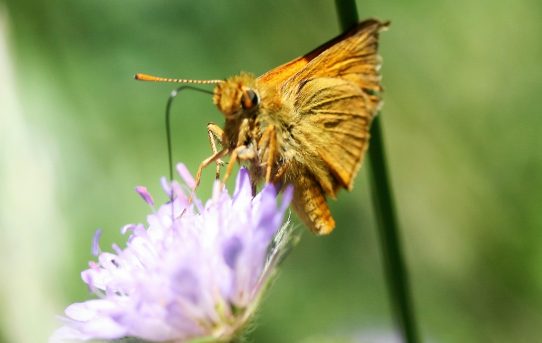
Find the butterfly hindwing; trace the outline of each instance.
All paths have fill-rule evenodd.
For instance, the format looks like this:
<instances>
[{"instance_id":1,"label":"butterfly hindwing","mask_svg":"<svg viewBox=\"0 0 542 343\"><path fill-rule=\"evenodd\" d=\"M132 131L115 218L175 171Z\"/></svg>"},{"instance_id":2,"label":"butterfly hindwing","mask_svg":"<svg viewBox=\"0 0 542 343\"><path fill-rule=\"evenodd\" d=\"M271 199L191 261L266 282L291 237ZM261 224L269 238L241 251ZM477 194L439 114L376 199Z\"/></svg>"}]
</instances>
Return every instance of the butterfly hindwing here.
<instances>
[{"instance_id":1,"label":"butterfly hindwing","mask_svg":"<svg viewBox=\"0 0 542 343\"><path fill-rule=\"evenodd\" d=\"M338 185L348 189L352 188L353 181L361 163L369 138L369 126L372 118L372 114L368 107L368 96L361 91L356 85L350 82L336 78L317 78L304 83L299 92L297 107L300 121L304 122L301 127L312 127L302 134L309 135L316 152L334 176L338 184L331 187L334 191L326 193L333 195Z\"/></svg>"}]
</instances>

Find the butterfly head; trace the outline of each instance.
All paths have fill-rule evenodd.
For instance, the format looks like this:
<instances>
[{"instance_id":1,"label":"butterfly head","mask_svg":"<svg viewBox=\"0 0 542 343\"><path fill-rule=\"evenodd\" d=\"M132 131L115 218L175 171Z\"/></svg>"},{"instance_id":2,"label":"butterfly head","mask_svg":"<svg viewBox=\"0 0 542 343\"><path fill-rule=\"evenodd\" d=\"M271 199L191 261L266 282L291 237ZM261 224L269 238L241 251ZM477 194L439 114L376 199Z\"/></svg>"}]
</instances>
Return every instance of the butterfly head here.
<instances>
[{"instance_id":1,"label":"butterfly head","mask_svg":"<svg viewBox=\"0 0 542 343\"><path fill-rule=\"evenodd\" d=\"M228 79L224 82L220 83L215 87L213 101L218 108L225 116L227 120L234 120L245 114L253 114L257 108L260 102L260 96L255 88L254 89L255 80L254 76L247 74L241 74Z\"/></svg>"}]
</instances>

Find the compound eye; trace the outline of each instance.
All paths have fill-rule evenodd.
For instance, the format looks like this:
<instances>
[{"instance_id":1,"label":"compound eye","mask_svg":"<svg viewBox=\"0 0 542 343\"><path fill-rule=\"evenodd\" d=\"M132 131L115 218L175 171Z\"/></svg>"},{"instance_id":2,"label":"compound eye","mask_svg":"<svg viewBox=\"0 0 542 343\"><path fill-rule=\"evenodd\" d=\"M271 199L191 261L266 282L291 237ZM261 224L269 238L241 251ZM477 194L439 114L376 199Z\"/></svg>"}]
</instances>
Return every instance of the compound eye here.
<instances>
[{"instance_id":1,"label":"compound eye","mask_svg":"<svg viewBox=\"0 0 542 343\"><path fill-rule=\"evenodd\" d=\"M255 91L251 89L247 89L247 90L243 92L243 95L241 101L241 105L244 110L248 110L258 105L260 100L258 95Z\"/></svg>"}]
</instances>

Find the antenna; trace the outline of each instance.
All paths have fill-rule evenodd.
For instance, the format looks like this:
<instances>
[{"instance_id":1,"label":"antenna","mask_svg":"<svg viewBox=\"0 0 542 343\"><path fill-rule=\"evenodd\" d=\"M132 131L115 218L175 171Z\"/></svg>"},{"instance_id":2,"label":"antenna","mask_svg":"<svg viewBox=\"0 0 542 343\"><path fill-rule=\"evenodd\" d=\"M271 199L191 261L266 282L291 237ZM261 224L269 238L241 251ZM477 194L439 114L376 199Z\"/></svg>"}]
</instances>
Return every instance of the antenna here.
<instances>
[{"instance_id":1,"label":"antenna","mask_svg":"<svg viewBox=\"0 0 542 343\"><path fill-rule=\"evenodd\" d=\"M139 81L162 82L176 83L199 84L215 84L224 82L224 80L200 80L184 79L168 78L155 76L141 73L137 73L134 78Z\"/></svg>"},{"instance_id":2,"label":"antenna","mask_svg":"<svg viewBox=\"0 0 542 343\"><path fill-rule=\"evenodd\" d=\"M169 173L169 181L171 182L173 179L173 149L172 142L171 119L171 109L173 102L176 96L182 91L188 89L208 94L213 95L213 92L203 89L197 88L193 86L183 85L172 91L169 96L167 101L165 113L165 122L166 136L167 150ZM174 221L174 208L173 204L174 196L174 190L171 186L170 200L172 203L172 221Z\"/></svg>"}]
</instances>

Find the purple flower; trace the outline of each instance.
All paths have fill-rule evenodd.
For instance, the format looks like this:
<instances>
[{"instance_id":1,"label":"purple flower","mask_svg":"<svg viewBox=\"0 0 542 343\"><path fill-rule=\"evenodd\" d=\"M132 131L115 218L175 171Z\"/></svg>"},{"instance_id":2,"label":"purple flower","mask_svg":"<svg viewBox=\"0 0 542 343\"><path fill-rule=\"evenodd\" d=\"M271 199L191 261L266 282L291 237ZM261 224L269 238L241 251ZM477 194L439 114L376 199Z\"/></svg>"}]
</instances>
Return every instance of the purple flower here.
<instances>
[{"instance_id":1,"label":"purple flower","mask_svg":"<svg viewBox=\"0 0 542 343\"><path fill-rule=\"evenodd\" d=\"M69 305L65 310L64 325L53 334L52 341L68 340L111 339L134 337L145 340L182 342L198 339L227 341L236 336L254 312L264 289L291 240L289 225L281 223L291 198L291 189L285 191L281 205L277 207L276 192L272 185L266 186L253 198L248 172L242 168L238 175L234 195L230 196L219 183L215 183L212 198L203 205L195 196L191 202L180 184L174 181L170 184L163 180L164 191L175 198L147 217L148 225L128 225L122 228L122 233L130 233L125 249L113 246L114 253L104 252L99 253L97 262L90 262L89 269L82 272L82 279L99 298ZM187 185L193 185L193 179L183 165L177 168ZM138 193L152 206L152 198L145 188L137 187ZM92 251L100 252L96 237Z\"/></svg>"}]
</instances>

